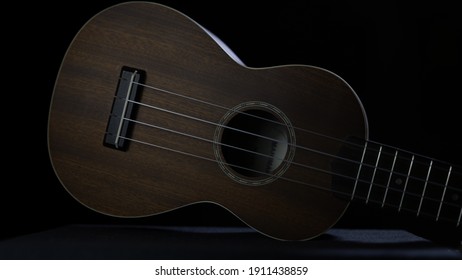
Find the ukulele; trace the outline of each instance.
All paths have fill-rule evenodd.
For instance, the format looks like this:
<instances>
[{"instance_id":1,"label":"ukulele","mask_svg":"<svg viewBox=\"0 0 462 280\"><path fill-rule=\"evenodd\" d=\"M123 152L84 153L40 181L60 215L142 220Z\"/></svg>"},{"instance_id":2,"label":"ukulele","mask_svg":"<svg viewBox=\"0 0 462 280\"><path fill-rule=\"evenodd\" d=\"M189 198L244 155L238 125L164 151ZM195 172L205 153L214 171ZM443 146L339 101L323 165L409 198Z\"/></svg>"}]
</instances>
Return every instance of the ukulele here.
<instances>
[{"instance_id":1,"label":"ukulele","mask_svg":"<svg viewBox=\"0 0 462 280\"><path fill-rule=\"evenodd\" d=\"M141 2L129 2L107 8L90 19L75 36L64 57L56 81L50 107L48 125L48 150L55 173L66 190L83 205L100 213L118 217L142 217L159 214L198 202L211 202L226 208L249 226L266 235L279 240L309 240L322 234L338 222L352 201L411 217L415 222L444 230L444 234L460 240L462 208L462 169L458 166L373 141L368 138L368 125L365 111L356 93L341 77L323 68L305 65L289 65L260 68L246 67L212 34L181 12L160 4Z\"/></svg>"}]
</instances>

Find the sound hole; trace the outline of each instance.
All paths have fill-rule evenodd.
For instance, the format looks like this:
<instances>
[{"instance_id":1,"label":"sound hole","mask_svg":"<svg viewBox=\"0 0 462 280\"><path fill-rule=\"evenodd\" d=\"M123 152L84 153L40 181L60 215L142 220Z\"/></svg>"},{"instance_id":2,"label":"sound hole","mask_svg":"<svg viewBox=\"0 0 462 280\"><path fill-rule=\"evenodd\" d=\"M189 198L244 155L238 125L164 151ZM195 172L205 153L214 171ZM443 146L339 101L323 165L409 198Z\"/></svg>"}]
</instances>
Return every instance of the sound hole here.
<instances>
[{"instance_id":1,"label":"sound hole","mask_svg":"<svg viewBox=\"0 0 462 280\"><path fill-rule=\"evenodd\" d=\"M226 116L223 122L223 126L219 128L219 146L217 155L222 168L230 177L241 183L254 185L267 183L273 181L284 172L287 168L293 155L294 134L289 123L287 118L278 110L265 104L263 108L256 108L254 103L252 108L246 109L244 105L242 110L238 112L234 111Z\"/></svg>"}]
</instances>

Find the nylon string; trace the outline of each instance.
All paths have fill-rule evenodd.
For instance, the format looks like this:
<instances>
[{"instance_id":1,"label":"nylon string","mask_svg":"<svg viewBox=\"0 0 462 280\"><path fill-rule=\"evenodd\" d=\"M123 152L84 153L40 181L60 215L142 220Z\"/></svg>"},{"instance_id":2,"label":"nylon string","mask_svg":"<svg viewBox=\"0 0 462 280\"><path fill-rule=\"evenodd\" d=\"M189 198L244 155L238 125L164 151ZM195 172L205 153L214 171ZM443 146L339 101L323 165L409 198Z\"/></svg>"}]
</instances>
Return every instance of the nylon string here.
<instances>
[{"instance_id":1,"label":"nylon string","mask_svg":"<svg viewBox=\"0 0 462 280\"><path fill-rule=\"evenodd\" d=\"M269 158L287 162L286 159L265 154L260 153L239 147L219 142L190 134L159 126L142 122L133 119L123 118L127 121L176 134L211 143ZM127 101L142 106L196 121L236 131L276 142L281 142L281 140L239 129L177 112L133 100ZM294 144L285 142L285 144L294 146L295 148L300 149L345 161L381 170L417 180L427 183L438 185L457 192L459 190L450 186L434 182L430 182L426 179L409 176L405 174L379 167L376 165L370 165L354 160L330 154L325 152ZM207 105L213 107L228 111L233 111L237 114L242 114L280 125L286 126L286 124L259 116L240 111L235 111L231 108L198 99L171 91L148 85L137 82L133 83L152 90L161 92ZM138 140L120 136L124 139L157 148L217 163L220 163L215 159L202 156ZM359 179L346 175L295 162L290 162L290 164L340 177L351 180L370 184L374 183L372 182ZM330 136L299 127L293 127L293 129L350 145L353 145L363 149L367 147ZM333 192L348 196L351 194L319 186L294 179L279 176L278 178L287 181L326 191ZM415 197L428 200L432 200L445 205L460 207L457 204L423 196L423 193L419 194L406 192L406 194ZM274 177L274 174L253 169L224 162L227 166L234 167L267 176ZM390 190L394 190L404 194L402 190L378 184L374 184L375 187L385 188L386 191ZM380 201L375 201L368 198L369 201L378 203L383 206L396 206ZM403 207L401 209L409 211L413 213L417 211ZM365 140L368 142L382 146L386 146L376 142ZM418 155L421 157L437 161L434 159ZM426 213L420 212L420 208L418 213L426 215ZM403 152L410 153L404 150L398 150ZM389 147L394 149L398 151L395 147Z\"/></svg>"}]
</instances>

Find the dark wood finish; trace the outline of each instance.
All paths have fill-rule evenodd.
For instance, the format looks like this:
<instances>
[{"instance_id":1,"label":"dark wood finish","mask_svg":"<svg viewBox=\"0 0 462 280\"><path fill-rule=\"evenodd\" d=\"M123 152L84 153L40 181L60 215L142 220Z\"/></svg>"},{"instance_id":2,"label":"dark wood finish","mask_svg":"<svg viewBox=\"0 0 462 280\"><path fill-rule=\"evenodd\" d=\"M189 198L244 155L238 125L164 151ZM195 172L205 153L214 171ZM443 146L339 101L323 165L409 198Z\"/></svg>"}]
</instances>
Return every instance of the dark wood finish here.
<instances>
[{"instance_id":1,"label":"dark wood finish","mask_svg":"<svg viewBox=\"0 0 462 280\"><path fill-rule=\"evenodd\" d=\"M258 69L248 68L235 63L199 25L186 16L165 6L149 3L134 2L114 6L96 15L82 28L73 41L62 63L53 94L49 118L49 152L55 172L68 192L85 206L104 214L121 217L139 217L157 214L202 201L217 203L232 212L250 226L274 238L285 240L305 240L319 235L336 223L348 205L348 201L335 196L330 190L332 177L330 173L333 157L297 148L293 161L301 165L291 164L282 177L308 183L302 184L281 179L261 186L252 186L240 184L230 179L215 162L131 141L127 151L114 150L103 145L104 135L121 68L125 66L146 70L146 84L230 108L247 101L263 101L280 109L290 120L294 127L302 128L340 139L354 136L367 139L367 121L361 104L354 92L343 79L324 69L303 65L289 65ZM192 119L140 106L137 116L138 120L212 140L217 126L194 120L198 118L214 123L220 122L226 110L145 88L140 101L193 117ZM211 159L215 158L212 143L142 125L134 125L132 138ZM342 143L296 129L296 145L337 155ZM302 166L311 166L328 171L322 172Z\"/></svg>"},{"instance_id":2,"label":"dark wood finish","mask_svg":"<svg viewBox=\"0 0 462 280\"><path fill-rule=\"evenodd\" d=\"M152 3L131 3L118 5L104 11L89 21L74 39L63 61L53 95L49 121L49 151L56 174L69 193L87 207L109 215L128 217L137 217L160 213L201 201L212 201L228 209L252 227L275 238L295 240L311 238L320 234L330 227L340 218L348 203L333 196L329 191L331 178L329 174L292 165L283 176L321 186L322 190L282 180L261 186L250 186L238 184L225 175L216 163L132 142L127 152L110 149L102 145L105 130L120 70L124 65L146 70L146 84L162 88L230 108L247 101L259 100L272 104L284 112L295 126L313 130L333 137L366 136L366 122L361 105L351 88L339 77L322 69L301 65L296 65L258 69L250 69L237 64L192 20L172 9ZM133 128L133 138L213 159L213 144L138 125ZM145 89L141 101L170 110L218 123L227 111L194 103L187 100ZM196 135L212 140L216 126L149 109L139 109L138 118L146 122ZM340 143L297 131L297 145L318 149L330 154L337 153ZM332 158L297 149L293 161L329 170Z\"/></svg>"},{"instance_id":3,"label":"dark wood finish","mask_svg":"<svg viewBox=\"0 0 462 280\"><path fill-rule=\"evenodd\" d=\"M447 228L440 233L460 238L462 235L460 226L462 211L462 191L459 187L462 183L462 169L458 166L375 142L356 139L349 144L344 145L340 154L341 159L334 161L334 168L335 174L333 184L333 188L345 198L360 203L390 210L395 213L404 214L419 221L410 220L416 223L424 223L432 227ZM345 157L351 161L344 161Z\"/></svg>"}]
</instances>

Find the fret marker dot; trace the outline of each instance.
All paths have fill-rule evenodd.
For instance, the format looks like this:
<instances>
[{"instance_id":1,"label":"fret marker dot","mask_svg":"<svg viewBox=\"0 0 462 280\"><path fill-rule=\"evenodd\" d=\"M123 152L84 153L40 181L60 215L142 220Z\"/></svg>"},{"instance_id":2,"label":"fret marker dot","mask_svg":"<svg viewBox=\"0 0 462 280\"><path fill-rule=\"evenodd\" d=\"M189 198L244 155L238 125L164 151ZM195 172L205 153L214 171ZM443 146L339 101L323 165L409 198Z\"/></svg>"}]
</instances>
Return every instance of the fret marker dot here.
<instances>
[{"instance_id":1,"label":"fret marker dot","mask_svg":"<svg viewBox=\"0 0 462 280\"><path fill-rule=\"evenodd\" d=\"M401 185L403 182L404 181L400 178L398 178L395 180L395 184L397 185Z\"/></svg>"}]
</instances>

